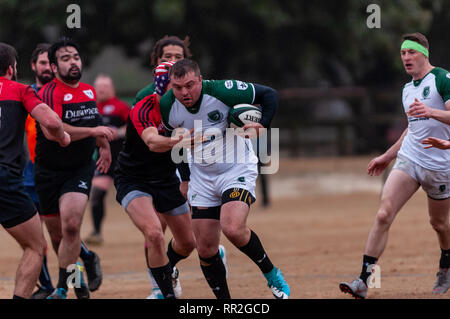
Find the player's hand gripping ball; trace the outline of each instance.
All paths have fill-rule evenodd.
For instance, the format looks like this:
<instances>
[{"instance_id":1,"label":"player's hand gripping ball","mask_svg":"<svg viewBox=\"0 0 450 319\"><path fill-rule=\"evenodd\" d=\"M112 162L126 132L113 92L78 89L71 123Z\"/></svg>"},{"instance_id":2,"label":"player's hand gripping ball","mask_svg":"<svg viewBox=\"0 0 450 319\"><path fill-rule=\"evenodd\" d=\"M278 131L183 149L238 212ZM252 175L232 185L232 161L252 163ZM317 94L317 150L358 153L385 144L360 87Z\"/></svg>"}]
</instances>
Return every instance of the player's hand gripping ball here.
<instances>
[{"instance_id":1,"label":"player's hand gripping ball","mask_svg":"<svg viewBox=\"0 0 450 319\"><path fill-rule=\"evenodd\" d=\"M242 128L245 124L254 123L260 123L262 116L262 114L259 108L250 104L239 104L230 108L228 115L228 123L231 128Z\"/></svg>"}]
</instances>

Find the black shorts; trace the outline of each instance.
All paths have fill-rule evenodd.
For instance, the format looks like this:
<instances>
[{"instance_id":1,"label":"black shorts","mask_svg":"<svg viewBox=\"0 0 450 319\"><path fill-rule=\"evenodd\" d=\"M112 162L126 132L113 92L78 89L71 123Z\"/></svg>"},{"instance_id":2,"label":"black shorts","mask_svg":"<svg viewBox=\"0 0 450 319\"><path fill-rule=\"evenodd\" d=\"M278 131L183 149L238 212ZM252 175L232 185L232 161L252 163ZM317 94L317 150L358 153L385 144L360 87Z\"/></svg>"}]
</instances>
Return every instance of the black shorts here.
<instances>
[{"instance_id":1,"label":"black shorts","mask_svg":"<svg viewBox=\"0 0 450 319\"><path fill-rule=\"evenodd\" d=\"M37 210L33 203L31 197L27 194L23 185L23 176L12 173L7 168L0 167L0 224L5 228L10 228L18 225L32 218L37 212Z\"/></svg>"},{"instance_id":2,"label":"black shorts","mask_svg":"<svg viewBox=\"0 0 450 319\"><path fill-rule=\"evenodd\" d=\"M160 213L165 213L181 207L186 204L186 209L174 214L188 212L188 207L185 199L179 190L180 180L176 174L170 177L160 181L137 181L136 179L116 174L114 180L114 184L117 190L116 199L120 205L124 206L124 198L129 204L129 198L135 194L139 196L145 196L143 193L150 195L152 197L155 210Z\"/></svg>"},{"instance_id":3,"label":"black shorts","mask_svg":"<svg viewBox=\"0 0 450 319\"><path fill-rule=\"evenodd\" d=\"M53 215L59 213L59 199L63 194L71 192L83 193L89 196L90 191L95 168L95 161L72 171L56 171L35 165L35 177L36 191L39 197L40 209L39 213L42 215Z\"/></svg>"}]
</instances>

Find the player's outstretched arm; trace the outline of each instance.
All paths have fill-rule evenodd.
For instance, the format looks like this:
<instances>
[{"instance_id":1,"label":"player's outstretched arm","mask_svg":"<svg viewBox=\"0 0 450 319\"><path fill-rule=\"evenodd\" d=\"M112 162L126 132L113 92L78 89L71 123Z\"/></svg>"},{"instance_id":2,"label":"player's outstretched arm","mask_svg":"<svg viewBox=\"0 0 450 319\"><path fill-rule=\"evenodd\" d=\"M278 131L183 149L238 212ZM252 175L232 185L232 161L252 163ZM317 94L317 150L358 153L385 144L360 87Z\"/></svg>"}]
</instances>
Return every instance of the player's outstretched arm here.
<instances>
[{"instance_id":1,"label":"player's outstretched arm","mask_svg":"<svg viewBox=\"0 0 450 319\"><path fill-rule=\"evenodd\" d=\"M421 141L421 143L425 145L424 147L425 149L435 147L444 150L450 149L450 141L432 137L430 137Z\"/></svg>"},{"instance_id":2,"label":"player's outstretched arm","mask_svg":"<svg viewBox=\"0 0 450 319\"><path fill-rule=\"evenodd\" d=\"M92 137L98 138L103 137L110 141L114 140L116 138L117 132L111 128L106 126L88 127L78 127L70 125L66 123L63 123L65 129L70 135L72 141L77 141L85 138Z\"/></svg>"},{"instance_id":3,"label":"player's outstretched arm","mask_svg":"<svg viewBox=\"0 0 450 319\"><path fill-rule=\"evenodd\" d=\"M370 161L367 168L367 174L371 176L378 176L384 171L391 161L397 157L397 154L402 144L404 138L407 132L407 129L405 129L401 136L386 152Z\"/></svg>"},{"instance_id":4,"label":"player's outstretched arm","mask_svg":"<svg viewBox=\"0 0 450 319\"><path fill-rule=\"evenodd\" d=\"M31 112L32 117L38 121L43 132L46 138L52 141L58 142L62 147L68 146L71 141L70 136L64 129L63 124L61 120L57 114L44 103L41 103L34 108Z\"/></svg>"},{"instance_id":5,"label":"player's outstretched arm","mask_svg":"<svg viewBox=\"0 0 450 319\"><path fill-rule=\"evenodd\" d=\"M425 104L417 99L416 98L414 103L410 105L409 111L407 113L408 115L413 116L417 118L425 117L426 118L432 118L443 123L450 125L450 100L445 104L446 110L442 110L434 108L429 107Z\"/></svg>"},{"instance_id":6,"label":"player's outstretched arm","mask_svg":"<svg viewBox=\"0 0 450 319\"><path fill-rule=\"evenodd\" d=\"M275 114L278 104L279 99L278 94L276 90L270 87L254 83L253 85L255 89L255 95L254 104L260 104L262 113L261 124L265 128L269 128L272 120Z\"/></svg>"},{"instance_id":7,"label":"player's outstretched arm","mask_svg":"<svg viewBox=\"0 0 450 319\"><path fill-rule=\"evenodd\" d=\"M175 146L181 142L187 136L179 134L173 137L159 135L158 131L156 127L148 127L142 132L141 137L144 142L149 148L152 152L165 152L171 150ZM188 140L191 139L189 134Z\"/></svg>"}]
</instances>

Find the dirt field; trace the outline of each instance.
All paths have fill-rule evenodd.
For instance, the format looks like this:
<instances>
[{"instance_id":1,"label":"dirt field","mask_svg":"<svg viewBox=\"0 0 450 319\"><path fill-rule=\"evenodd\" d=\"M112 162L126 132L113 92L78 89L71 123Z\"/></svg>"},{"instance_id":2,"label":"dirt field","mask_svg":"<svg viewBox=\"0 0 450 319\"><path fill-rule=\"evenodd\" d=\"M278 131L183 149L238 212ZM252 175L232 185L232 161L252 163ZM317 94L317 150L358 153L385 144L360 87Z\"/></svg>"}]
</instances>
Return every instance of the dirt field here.
<instances>
[{"instance_id":1,"label":"dirt field","mask_svg":"<svg viewBox=\"0 0 450 319\"><path fill-rule=\"evenodd\" d=\"M291 298L350 298L339 291L338 286L339 281L354 279L360 272L362 255L369 230L377 210L381 187L381 178L368 177L364 172L370 157L352 158L282 160L279 173L269 177L273 203L269 209L261 209L261 198L253 205L249 219L249 225L259 236L273 263L282 269L291 288ZM431 294L440 254L437 238L429 223L428 218L425 193L420 189L401 211L392 227L387 248L379 263L381 270L381 288L370 290L368 298L449 298L450 292L443 296L436 297ZM100 256L104 273L104 281L98 292L92 293L91 298L144 298L151 292L144 259L143 238L114 199L114 188L108 195L107 217L104 227L104 245L92 247ZM273 298L264 279L256 266L223 236L222 242L226 248L230 275L228 283L233 298ZM0 298L11 298L13 291L15 270L21 253L20 248L2 228L0 232ZM214 298L201 272L195 251L190 257L178 264L183 292L183 298ZM57 264L54 252L49 251L49 265L54 285L57 281ZM91 219L89 209L85 216L82 232L83 239L91 230ZM74 293L70 292L69 297L74 298ZM170 231L166 237L170 239Z\"/></svg>"}]
</instances>

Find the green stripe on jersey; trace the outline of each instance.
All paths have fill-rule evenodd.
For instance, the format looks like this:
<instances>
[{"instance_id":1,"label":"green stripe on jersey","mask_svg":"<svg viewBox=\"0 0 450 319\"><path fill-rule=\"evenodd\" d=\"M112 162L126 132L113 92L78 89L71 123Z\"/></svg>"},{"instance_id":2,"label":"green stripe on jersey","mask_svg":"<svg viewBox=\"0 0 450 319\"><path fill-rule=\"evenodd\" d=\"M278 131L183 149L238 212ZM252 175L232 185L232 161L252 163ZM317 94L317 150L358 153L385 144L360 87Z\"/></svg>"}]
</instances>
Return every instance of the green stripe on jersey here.
<instances>
[{"instance_id":1,"label":"green stripe on jersey","mask_svg":"<svg viewBox=\"0 0 450 319\"><path fill-rule=\"evenodd\" d=\"M436 67L430 72L435 75L436 87L439 93L443 99L444 103L450 100L450 72L442 68Z\"/></svg>"},{"instance_id":2,"label":"green stripe on jersey","mask_svg":"<svg viewBox=\"0 0 450 319\"><path fill-rule=\"evenodd\" d=\"M203 89L202 93L210 95L215 97L228 106L231 107L237 104L247 103L248 104L252 104L254 100L255 93L253 84L240 81L236 80L204 80L203 83Z\"/></svg>"}]
</instances>

